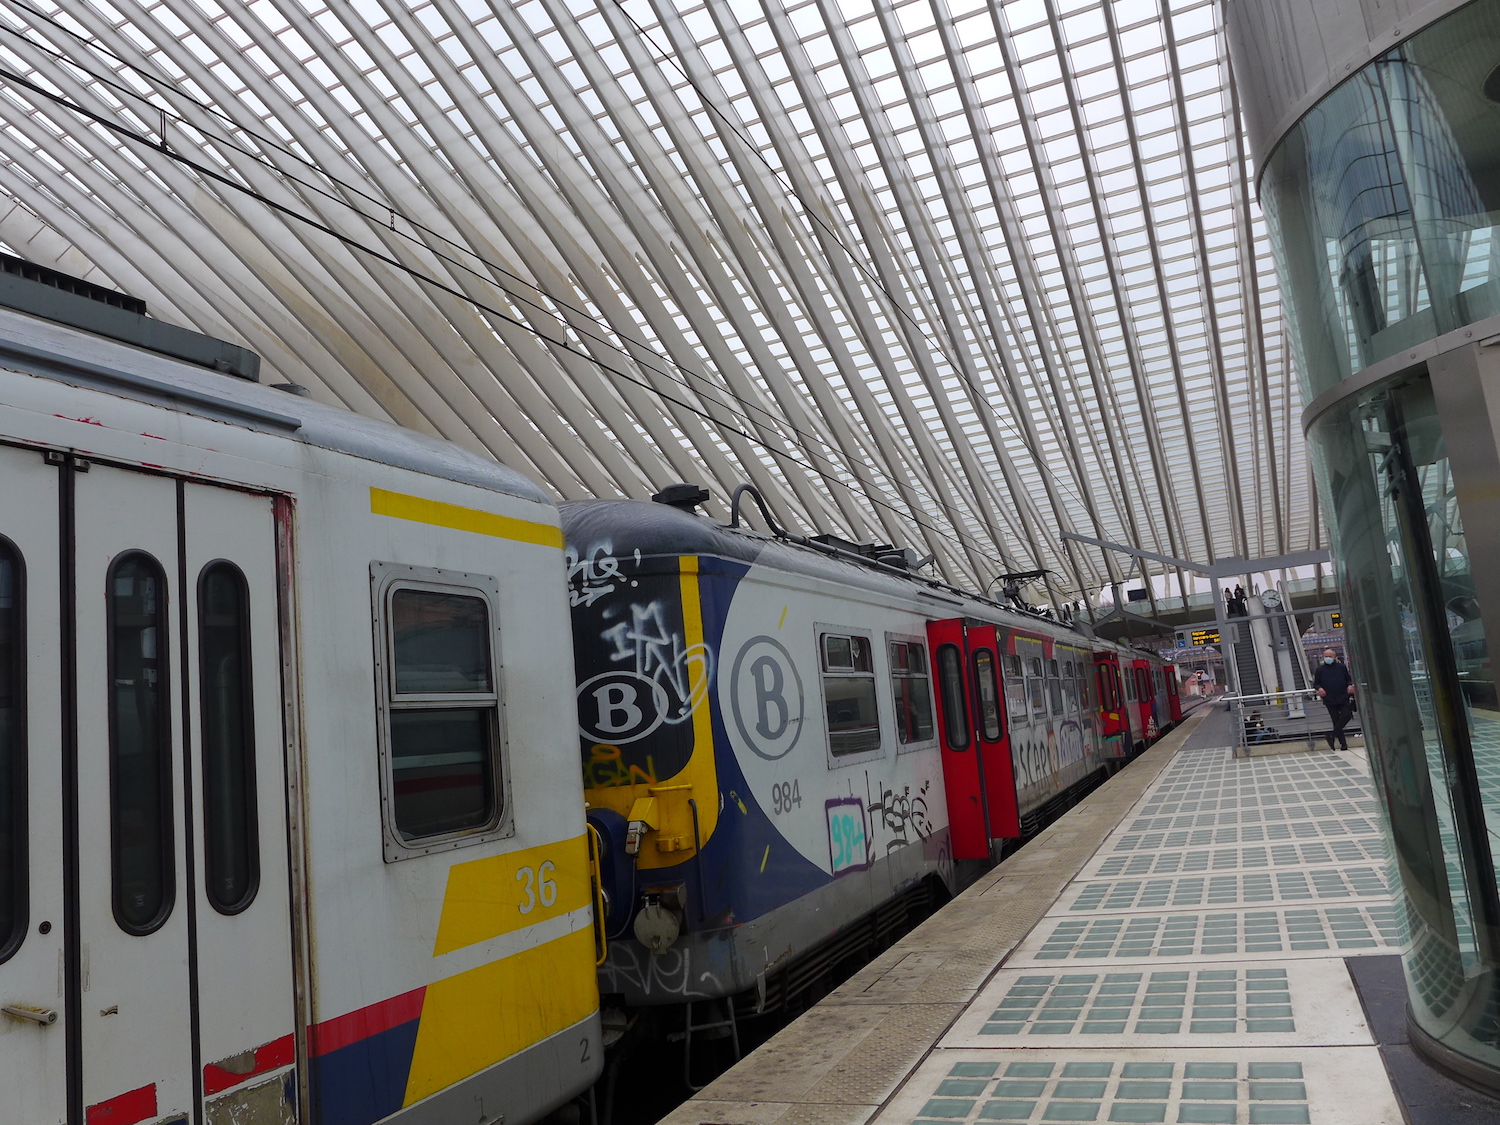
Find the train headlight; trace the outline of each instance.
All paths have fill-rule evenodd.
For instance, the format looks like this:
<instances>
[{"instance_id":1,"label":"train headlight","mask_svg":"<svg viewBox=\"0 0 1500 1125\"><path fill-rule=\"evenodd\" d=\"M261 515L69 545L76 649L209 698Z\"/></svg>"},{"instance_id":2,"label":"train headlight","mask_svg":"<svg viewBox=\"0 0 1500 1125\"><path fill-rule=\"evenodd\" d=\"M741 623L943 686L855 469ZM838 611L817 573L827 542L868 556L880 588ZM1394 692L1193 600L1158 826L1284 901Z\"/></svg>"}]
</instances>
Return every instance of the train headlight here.
<instances>
[{"instance_id":1,"label":"train headlight","mask_svg":"<svg viewBox=\"0 0 1500 1125\"><path fill-rule=\"evenodd\" d=\"M635 916L633 928L636 939L654 955L662 953L676 941L681 931L680 923L675 913L662 905L659 901L648 901Z\"/></svg>"}]
</instances>

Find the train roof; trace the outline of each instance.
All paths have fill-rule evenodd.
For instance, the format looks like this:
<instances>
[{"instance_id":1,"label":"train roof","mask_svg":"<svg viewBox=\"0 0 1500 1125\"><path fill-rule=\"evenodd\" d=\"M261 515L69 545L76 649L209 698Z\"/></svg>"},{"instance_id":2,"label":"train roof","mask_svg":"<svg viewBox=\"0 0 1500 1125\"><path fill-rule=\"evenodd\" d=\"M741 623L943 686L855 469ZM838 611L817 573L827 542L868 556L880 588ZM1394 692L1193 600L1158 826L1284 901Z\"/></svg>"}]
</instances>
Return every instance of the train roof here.
<instances>
[{"instance_id":1,"label":"train roof","mask_svg":"<svg viewBox=\"0 0 1500 1125\"><path fill-rule=\"evenodd\" d=\"M410 470L551 506L554 502L542 488L518 472L454 444L303 397L158 351L12 308L0 307L0 366L141 401L382 464ZM211 337L201 337L203 354L223 354ZM183 337L196 335L177 328L172 335L179 346Z\"/></svg>"},{"instance_id":2,"label":"train roof","mask_svg":"<svg viewBox=\"0 0 1500 1125\"><path fill-rule=\"evenodd\" d=\"M908 599L918 595L950 607L950 615L982 615L987 619L1032 629L1046 628L1083 635L1082 631L1054 619L1024 614L914 573L905 574L873 562L743 528L731 528L703 515L659 503L639 500L582 500L561 503L562 524L569 549L584 558L603 545L612 557L628 557L638 551L642 557L705 555L769 566L781 571L827 580L876 593Z\"/></svg>"}]
</instances>

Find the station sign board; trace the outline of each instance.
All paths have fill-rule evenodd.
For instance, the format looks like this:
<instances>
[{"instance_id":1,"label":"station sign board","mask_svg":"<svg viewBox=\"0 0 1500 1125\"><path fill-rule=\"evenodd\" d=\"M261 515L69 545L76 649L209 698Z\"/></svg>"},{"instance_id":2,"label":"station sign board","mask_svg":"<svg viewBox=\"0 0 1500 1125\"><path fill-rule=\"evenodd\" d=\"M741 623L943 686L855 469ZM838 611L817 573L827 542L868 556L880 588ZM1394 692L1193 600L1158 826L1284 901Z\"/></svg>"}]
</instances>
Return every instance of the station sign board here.
<instances>
[{"instance_id":1,"label":"station sign board","mask_svg":"<svg viewBox=\"0 0 1500 1125\"><path fill-rule=\"evenodd\" d=\"M1330 615L1332 627L1336 629L1343 627L1343 623L1339 612L1334 612Z\"/></svg>"},{"instance_id":2,"label":"station sign board","mask_svg":"<svg viewBox=\"0 0 1500 1125\"><path fill-rule=\"evenodd\" d=\"M1191 634L1191 645L1196 646L1216 645L1220 643L1221 636L1218 629L1204 629L1202 630L1194 630Z\"/></svg>"}]
</instances>

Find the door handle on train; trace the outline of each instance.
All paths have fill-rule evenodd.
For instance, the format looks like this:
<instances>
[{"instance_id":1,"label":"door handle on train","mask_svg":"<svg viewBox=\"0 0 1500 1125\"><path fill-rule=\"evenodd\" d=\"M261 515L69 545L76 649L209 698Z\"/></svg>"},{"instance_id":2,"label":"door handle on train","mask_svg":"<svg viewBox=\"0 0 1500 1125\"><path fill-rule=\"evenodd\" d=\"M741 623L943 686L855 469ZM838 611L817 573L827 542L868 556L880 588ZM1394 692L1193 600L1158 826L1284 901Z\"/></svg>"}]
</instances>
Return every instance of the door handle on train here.
<instances>
[{"instance_id":1,"label":"door handle on train","mask_svg":"<svg viewBox=\"0 0 1500 1125\"><path fill-rule=\"evenodd\" d=\"M0 1005L0 1012L20 1020L35 1023L41 1026L50 1026L58 1021L58 1014L56 1010L29 1005L19 1004Z\"/></svg>"}]
</instances>

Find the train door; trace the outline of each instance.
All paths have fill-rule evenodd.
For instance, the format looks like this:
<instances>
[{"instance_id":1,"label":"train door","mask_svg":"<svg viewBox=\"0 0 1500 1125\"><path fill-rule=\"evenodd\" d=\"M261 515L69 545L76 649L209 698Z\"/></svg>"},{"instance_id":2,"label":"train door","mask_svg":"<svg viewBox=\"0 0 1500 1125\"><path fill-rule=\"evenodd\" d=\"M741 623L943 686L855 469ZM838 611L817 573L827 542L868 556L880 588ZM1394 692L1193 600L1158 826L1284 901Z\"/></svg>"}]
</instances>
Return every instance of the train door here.
<instances>
[{"instance_id":1,"label":"train door","mask_svg":"<svg viewBox=\"0 0 1500 1125\"><path fill-rule=\"evenodd\" d=\"M96 464L84 472L64 470L73 513L77 768L77 944L69 985L78 998L71 1120L124 1125L202 1121L204 1099L214 1102L210 1116L232 1121L254 1108L276 1121L289 1120L294 1100L281 1080L295 1054L287 859L274 516L271 499Z\"/></svg>"},{"instance_id":2,"label":"train door","mask_svg":"<svg viewBox=\"0 0 1500 1125\"><path fill-rule=\"evenodd\" d=\"M1155 716L1155 694L1152 687L1148 663L1142 660L1134 660L1132 664L1132 670L1129 674L1133 675L1138 716L1138 729L1141 733L1141 741L1145 744L1150 744L1158 735L1158 726Z\"/></svg>"},{"instance_id":3,"label":"train door","mask_svg":"<svg viewBox=\"0 0 1500 1125\"><path fill-rule=\"evenodd\" d=\"M67 1040L74 1023L64 1002L63 959L69 923L65 905L64 827L67 815L63 801L62 660L58 626L60 598L58 472L35 451L0 446L0 473L7 485L0 493L0 1009L0 1089L4 1107L0 1119L19 1122L60 1122L67 1113Z\"/></svg>"},{"instance_id":4,"label":"train door","mask_svg":"<svg viewBox=\"0 0 1500 1125\"><path fill-rule=\"evenodd\" d=\"M1174 725L1182 720L1183 714L1180 693L1180 680L1178 670L1175 665L1167 665L1164 669L1170 718Z\"/></svg>"},{"instance_id":5,"label":"train door","mask_svg":"<svg viewBox=\"0 0 1500 1125\"><path fill-rule=\"evenodd\" d=\"M991 859L991 840L1020 835L1014 780L1005 735L1004 700L998 644L993 626L967 626L961 618L928 623L928 634L939 698L939 726L946 797L955 859Z\"/></svg>"},{"instance_id":6,"label":"train door","mask_svg":"<svg viewBox=\"0 0 1500 1125\"><path fill-rule=\"evenodd\" d=\"M1108 756L1115 758L1125 758L1129 756L1131 745L1129 715L1121 689L1117 658L1113 653L1101 652L1094 655L1100 727Z\"/></svg>"},{"instance_id":7,"label":"train door","mask_svg":"<svg viewBox=\"0 0 1500 1125\"><path fill-rule=\"evenodd\" d=\"M1005 695L1002 683L1002 646L993 625L968 625L965 630L969 653L969 672L975 700L974 716L986 796L990 839L996 840L1020 837L1020 825L1014 768L1006 735Z\"/></svg>"}]
</instances>

